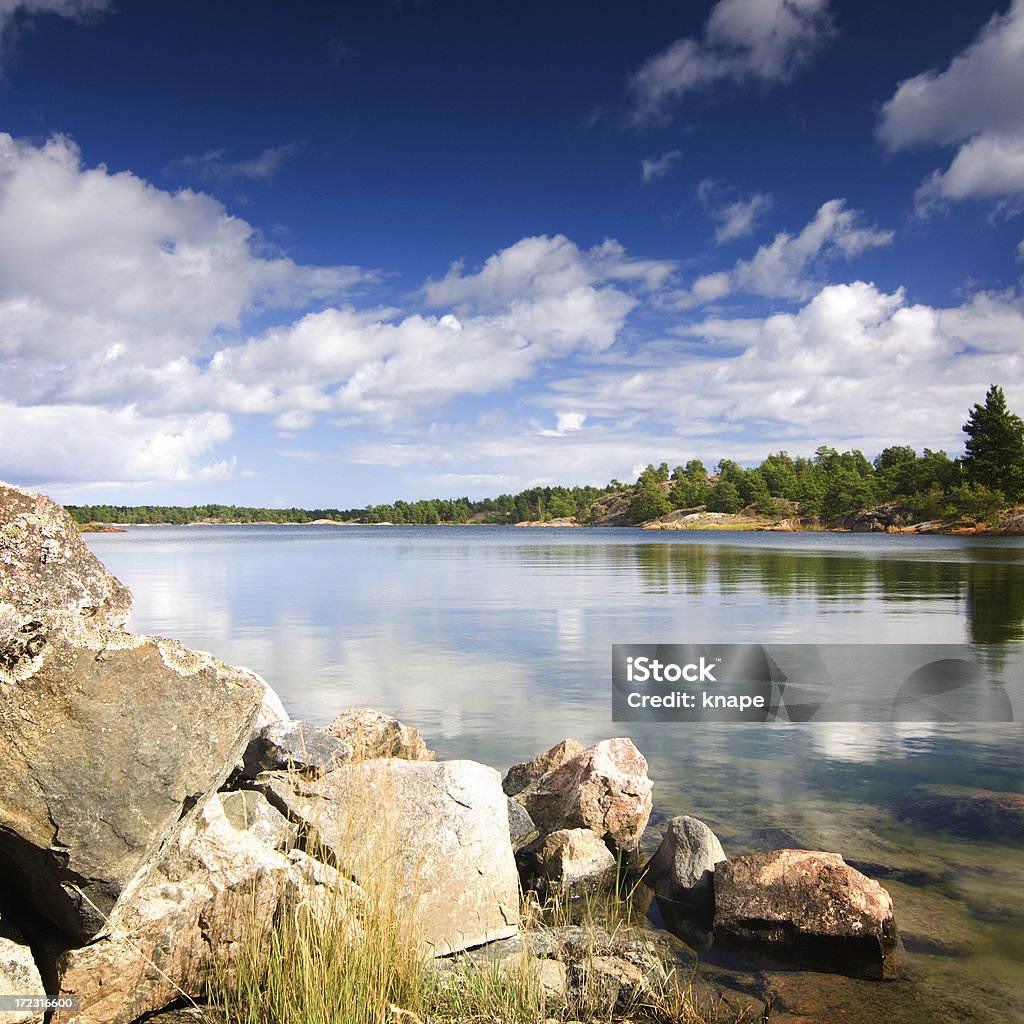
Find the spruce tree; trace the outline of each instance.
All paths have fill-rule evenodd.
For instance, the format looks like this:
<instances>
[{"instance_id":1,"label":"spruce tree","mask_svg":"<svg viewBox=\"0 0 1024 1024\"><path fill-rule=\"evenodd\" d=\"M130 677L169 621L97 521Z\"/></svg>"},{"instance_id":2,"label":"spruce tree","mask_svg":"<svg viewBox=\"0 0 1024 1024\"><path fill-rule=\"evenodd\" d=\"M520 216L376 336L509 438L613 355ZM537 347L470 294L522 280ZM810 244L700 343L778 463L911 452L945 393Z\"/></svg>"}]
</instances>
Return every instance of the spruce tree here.
<instances>
[{"instance_id":1,"label":"spruce tree","mask_svg":"<svg viewBox=\"0 0 1024 1024\"><path fill-rule=\"evenodd\" d=\"M1000 387L992 384L987 393L984 405L976 404L971 409L967 423L962 428L968 438L965 444L966 453L963 462L967 479L971 482L1000 490L1011 500L1016 501L1024 497L1024 421L1007 409L1004 393Z\"/></svg>"}]
</instances>

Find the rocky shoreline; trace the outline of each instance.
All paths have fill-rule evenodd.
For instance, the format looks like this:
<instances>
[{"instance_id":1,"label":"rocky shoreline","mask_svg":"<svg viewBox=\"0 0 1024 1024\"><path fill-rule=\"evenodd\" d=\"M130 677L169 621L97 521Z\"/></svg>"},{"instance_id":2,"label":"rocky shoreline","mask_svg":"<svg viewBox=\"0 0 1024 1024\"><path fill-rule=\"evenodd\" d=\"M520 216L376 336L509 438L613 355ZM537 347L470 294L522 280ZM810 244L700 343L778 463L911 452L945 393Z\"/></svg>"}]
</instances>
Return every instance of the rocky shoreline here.
<instances>
[{"instance_id":1,"label":"rocky shoreline","mask_svg":"<svg viewBox=\"0 0 1024 1024\"><path fill-rule=\"evenodd\" d=\"M505 772L471 761L437 761L418 731L370 708L344 710L327 728L291 720L273 690L255 674L165 639L140 636L124 630L132 596L87 549L65 511L43 496L0 483L0 729L9 756L0 780L0 993L73 998L75 1005L44 1016L60 1024L131 1024L183 1001L204 1002L211 973L229 967L247 933L270 934L283 915L302 907L343 929L362 927L368 872L388 861L403 880L403 913L438 970L458 974L478 964L528 961L551 1016L560 1017L596 984L605 1018L646 1002L672 969L691 972L708 947L877 983L901 975L902 945L890 893L834 852L791 847L729 858L711 829L692 815L673 817L652 857L642 844L655 801L646 760L628 738L610 738L586 747L571 738ZM529 924L533 902L546 897L573 903L626 882L639 909L654 901L667 930ZM929 794L906 811L969 820L972 805L954 794ZM992 793L981 814L1019 828L1022 806ZM43 1021L42 1010L0 1011L0 1022ZM771 992L757 990L743 1004L770 1015ZM735 991L723 1004L730 1021L742 1010Z\"/></svg>"},{"instance_id":2,"label":"rocky shoreline","mask_svg":"<svg viewBox=\"0 0 1024 1024\"><path fill-rule=\"evenodd\" d=\"M573 516L513 523L516 528L573 529L591 529L638 528L651 531L704 531L877 533L911 535L994 536L1024 536L1024 509L1015 507L1005 510L991 522L960 519L952 520L918 520L909 510L893 501L876 507L844 516L838 524L828 525L816 520L793 515L781 517L764 516L752 512L730 513L708 511L703 508L675 510L659 518L636 524L627 523L624 510L615 510L591 523L581 524ZM187 526L354 526L365 525L393 527L397 524L386 522L363 524L358 522L321 519L306 523L261 521L253 522L232 522L217 520L201 520ZM126 533L126 524L106 523L87 523L78 525L82 533ZM480 527L494 525L471 521L458 524L438 524L444 526Z\"/></svg>"}]
</instances>

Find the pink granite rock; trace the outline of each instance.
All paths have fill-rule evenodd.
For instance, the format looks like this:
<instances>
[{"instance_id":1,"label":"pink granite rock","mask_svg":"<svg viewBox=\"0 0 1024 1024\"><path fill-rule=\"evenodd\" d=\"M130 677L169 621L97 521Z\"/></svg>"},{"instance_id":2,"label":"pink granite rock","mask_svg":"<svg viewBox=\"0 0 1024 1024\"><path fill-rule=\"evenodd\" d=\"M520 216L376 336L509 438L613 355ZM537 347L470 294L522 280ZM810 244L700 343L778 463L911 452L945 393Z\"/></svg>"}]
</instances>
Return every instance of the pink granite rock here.
<instances>
[{"instance_id":1,"label":"pink granite rock","mask_svg":"<svg viewBox=\"0 0 1024 1024\"><path fill-rule=\"evenodd\" d=\"M525 807L542 833L548 833L561 829L588 828L625 850L636 850L652 809L652 783L647 774L647 762L629 738L614 738L597 743L545 775L514 798Z\"/></svg>"},{"instance_id":2,"label":"pink granite rock","mask_svg":"<svg viewBox=\"0 0 1024 1024\"><path fill-rule=\"evenodd\" d=\"M326 732L348 744L352 752L352 760L359 761L380 758L395 758L419 761L435 761L435 753L428 748L420 732L415 728L404 724L394 717L370 708L354 707L339 714L326 728Z\"/></svg>"},{"instance_id":3,"label":"pink granite rock","mask_svg":"<svg viewBox=\"0 0 1024 1024\"><path fill-rule=\"evenodd\" d=\"M877 978L897 977L901 969L902 943L897 932L891 897L878 883L846 864L842 857L834 853L787 849L741 857L718 864L715 870L715 940L724 947L751 951L765 956L824 967L842 973Z\"/></svg>"}]
</instances>

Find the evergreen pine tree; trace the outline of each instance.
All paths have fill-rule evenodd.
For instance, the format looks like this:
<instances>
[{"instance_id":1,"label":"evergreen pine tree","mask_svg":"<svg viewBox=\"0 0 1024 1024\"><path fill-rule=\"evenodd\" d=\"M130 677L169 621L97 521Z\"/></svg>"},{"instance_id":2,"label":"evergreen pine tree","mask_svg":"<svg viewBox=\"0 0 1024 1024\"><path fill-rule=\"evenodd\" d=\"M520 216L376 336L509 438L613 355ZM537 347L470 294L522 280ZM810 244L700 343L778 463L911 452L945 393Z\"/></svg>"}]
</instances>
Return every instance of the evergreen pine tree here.
<instances>
[{"instance_id":1,"label":"evergreen pine tree","mask_svg":"<svg viewBox=\"0 0 1024 1024\"><path fill-rule=\"evenodd\" d=\"M1024 421L1007 409L1004 393L1000 387L992 384L987 393L984 406L975 403L963 428L968 437L965 443L966 453L963 462L968 481L1000 490L1011 500L1019 500L1024 494Z\"/></svg>"},{"instance_id":2,"label":"evergreen pine tree","mask_svg":"<svg viewBox=\"0 0 1024 1024\"><path fill-rule=\"evenodd\" d=\"M659 517L671 511L672 507L665 494L654 475L650 475L645 472L641 477L635 489L628 511L629 521L634 524L648 521Z\"/></svg>"}]
</instances>

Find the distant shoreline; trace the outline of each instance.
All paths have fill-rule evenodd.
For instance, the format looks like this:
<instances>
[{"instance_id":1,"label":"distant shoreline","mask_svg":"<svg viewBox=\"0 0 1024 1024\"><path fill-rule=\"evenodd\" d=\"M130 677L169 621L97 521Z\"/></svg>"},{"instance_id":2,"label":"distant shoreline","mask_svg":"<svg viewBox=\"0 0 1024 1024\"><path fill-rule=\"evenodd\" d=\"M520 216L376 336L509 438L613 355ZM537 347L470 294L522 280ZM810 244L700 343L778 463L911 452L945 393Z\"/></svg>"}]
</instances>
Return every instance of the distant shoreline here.
<instances>
[{"instance_id":1,"label":"distant shoreline","mask_svg":"<svg viewBox=\"0 0 1024 1024\"><path fill-rule=\"evenodd\" d=\"M79 532L89 534L117 534L154 527L172 527L178 529L209 527L304 527L315 526L384 528L461 527L486 528L500 526L510 526L517 529L642 530L648 532L742 532L804 534L812 533L896 535L907 536L1024 536L1024 524L1016 523L1008 527L962 526L932 522L899 528L875 529L859 529L842 526L803 525L784 520L780 522L751 520L743 516L722 515L719 519L701 519L687 523L666 523L656 520L641 524L621 524L591 525L561 520L543 521L526 521L513 524L501 524L476 522L423 524L365 523L350 520L280 521L206 521L190 523L79 523Z\"/></svg>"}]
</instances>

